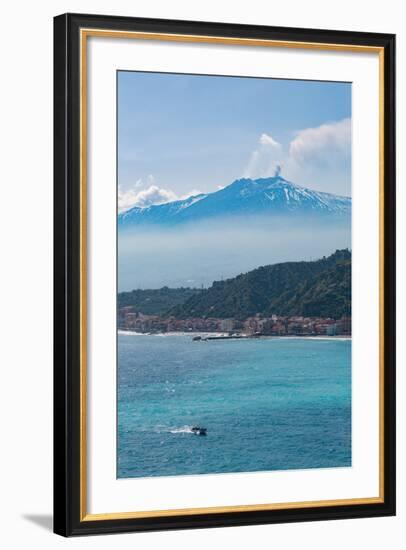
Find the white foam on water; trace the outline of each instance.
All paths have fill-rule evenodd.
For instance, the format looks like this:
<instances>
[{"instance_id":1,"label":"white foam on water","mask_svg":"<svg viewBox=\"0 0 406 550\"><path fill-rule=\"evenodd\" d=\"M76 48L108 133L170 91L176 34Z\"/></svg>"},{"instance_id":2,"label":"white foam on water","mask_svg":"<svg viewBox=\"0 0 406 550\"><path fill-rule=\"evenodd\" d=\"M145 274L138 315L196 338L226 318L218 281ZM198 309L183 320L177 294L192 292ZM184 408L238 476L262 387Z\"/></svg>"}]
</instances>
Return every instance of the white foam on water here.
<instances>
[{"instance_id":1,"label":"white foam on water","mask_svg":"<svg viewBox=\"0 0 406 550\"><path fill-rule=\"evenodd\" d=\"M179 433L193 433L192 430L192 426L185 426L177 428L171 429L170 428L169 432L174 434Z\"/></svg>"}]
</instances>

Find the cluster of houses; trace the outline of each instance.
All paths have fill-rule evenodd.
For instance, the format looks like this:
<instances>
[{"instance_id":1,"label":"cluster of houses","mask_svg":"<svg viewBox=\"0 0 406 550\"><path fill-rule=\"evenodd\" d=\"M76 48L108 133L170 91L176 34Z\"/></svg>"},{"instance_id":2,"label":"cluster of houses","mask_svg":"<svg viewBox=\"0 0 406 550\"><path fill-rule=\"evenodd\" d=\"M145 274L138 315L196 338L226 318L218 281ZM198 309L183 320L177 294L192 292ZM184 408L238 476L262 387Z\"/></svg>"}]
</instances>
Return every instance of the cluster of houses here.
<instances>
[{"instance_id":1,"label":"cluster of houses","mask_svg":"<svg viewBox=\"0 0 406 550\"><path fill-rule=\"evenodd\" d=\"M145 333L188 332L203 332L238 333L248 335L273 335L278 336L301 335L325 335L329 336L342 335L351 335L351 316L343 316L339 319L319 317L287 316L274 315L267 317L258 314L243 320L239 320L231 318L222 319L213 317L196 317L184 319L178 319L174 317L163 317L156 315L146 315L135 310L134 306L119 307L118 314L118 329Z\"/></svg>"}]
</instances>

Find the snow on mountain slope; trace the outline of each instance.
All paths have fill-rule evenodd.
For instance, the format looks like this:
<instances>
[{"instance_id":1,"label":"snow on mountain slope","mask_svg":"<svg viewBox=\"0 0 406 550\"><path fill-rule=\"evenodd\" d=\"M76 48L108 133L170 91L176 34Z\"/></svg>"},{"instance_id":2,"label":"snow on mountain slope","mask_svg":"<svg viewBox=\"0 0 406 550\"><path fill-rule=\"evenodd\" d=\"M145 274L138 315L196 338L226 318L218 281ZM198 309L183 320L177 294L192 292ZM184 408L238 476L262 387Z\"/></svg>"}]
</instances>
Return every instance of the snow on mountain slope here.
<instances>
[{"instance_id":1,"label":"snow on mountain slope","mask_svg":"<svg viewBox=\"0 0 406 550\"><path fill-rule=\"evenodd\" d=\"M262 215L280 217L294 214L301 215L342 217L351 214L351 198L315 191L292 183L279 176L253 180L248 178L238 179L228 186L212 193L193 196L186 199L158 205L153 205L146 208L135 207L118 215L118 222L120 228L144 225L167 225L217 218L221 219L230 216L243 216Z\"/></svg>"}]
</instances>

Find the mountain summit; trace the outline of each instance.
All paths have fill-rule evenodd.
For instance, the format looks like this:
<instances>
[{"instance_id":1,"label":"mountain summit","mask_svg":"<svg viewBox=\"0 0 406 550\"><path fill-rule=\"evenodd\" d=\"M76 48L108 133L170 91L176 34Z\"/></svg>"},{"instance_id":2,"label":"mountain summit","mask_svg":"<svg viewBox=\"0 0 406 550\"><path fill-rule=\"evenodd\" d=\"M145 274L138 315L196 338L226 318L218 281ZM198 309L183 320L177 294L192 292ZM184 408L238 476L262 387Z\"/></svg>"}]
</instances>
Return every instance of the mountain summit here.
<instances>
[{"instance_id":1,"label":"mountain summit","mask_svg":"<svg viewBox=\"0 0 406 550\"><path fill-rule=\"evenodd\" d=\"M317 191L302 187L286 180L279 175L273 177L256 179L242 178L215 192L188 197L189 198L143 208L135 207L119 214L118 219L119 228L147 225L170 225L216 218L221 219L231 216L249 216L262 215L279 218L294 214L295 215L318 217L327 215L337 217L341 217L351 214L351 198Z\"/></svg>"}]
</instances>

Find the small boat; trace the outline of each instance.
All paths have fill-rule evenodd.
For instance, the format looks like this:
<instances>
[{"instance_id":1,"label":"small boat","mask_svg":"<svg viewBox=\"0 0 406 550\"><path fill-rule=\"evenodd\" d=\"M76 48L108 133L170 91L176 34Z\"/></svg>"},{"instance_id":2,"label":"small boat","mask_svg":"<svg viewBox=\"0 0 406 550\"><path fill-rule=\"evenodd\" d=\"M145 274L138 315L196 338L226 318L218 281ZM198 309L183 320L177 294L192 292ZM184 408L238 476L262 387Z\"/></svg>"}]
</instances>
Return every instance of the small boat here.
<instances>
[{"instance_id":1,"label":"small boat","mask_svg":"<svg viewBox=\"0 0 406 550\"><path fill-rule=\"evenodd\" d=\"M193 341L198 341L202 340L202 337L200 336L194 336L193 339Z\"/></svg>"},{"instance_id":2,"label":"small boat","mask_svg":"<svg viewBox=\"0 0 406 550\"><path fill-rule=\"evenodd\" d=\"M196 435L204 436L207 435L207 429L202 427L201 427L196 426L191 428L191 432L195 434Z\"/></svg>"}]
</instances>

